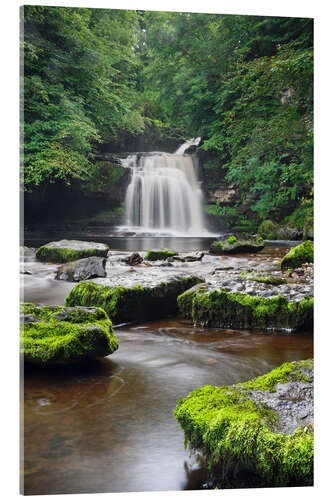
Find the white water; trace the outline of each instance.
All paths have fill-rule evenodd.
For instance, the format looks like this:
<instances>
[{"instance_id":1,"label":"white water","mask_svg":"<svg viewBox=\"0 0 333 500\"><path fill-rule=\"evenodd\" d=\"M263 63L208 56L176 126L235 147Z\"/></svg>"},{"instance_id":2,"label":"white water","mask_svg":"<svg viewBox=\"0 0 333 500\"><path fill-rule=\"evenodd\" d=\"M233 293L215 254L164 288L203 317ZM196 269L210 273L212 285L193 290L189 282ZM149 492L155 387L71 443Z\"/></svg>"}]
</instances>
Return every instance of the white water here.
<instances>
[{"instance_id":1,"label":"white water","mask_svg":"<svg viewBox=\"0 0 333 500\"><path fill-rule=\"evenodd\" d=\"M131 155L123 161L124 166L132 168L132 178L127 190L126 199L126 226L137 231L194 235L200 235L207 233L204 224L202 205L202 192L198 183L195 168L195 157L183 155L186 149L201 138L185 142L174 154L162 153L148 153L141 155Z\"/></svg>"}]
</instances>

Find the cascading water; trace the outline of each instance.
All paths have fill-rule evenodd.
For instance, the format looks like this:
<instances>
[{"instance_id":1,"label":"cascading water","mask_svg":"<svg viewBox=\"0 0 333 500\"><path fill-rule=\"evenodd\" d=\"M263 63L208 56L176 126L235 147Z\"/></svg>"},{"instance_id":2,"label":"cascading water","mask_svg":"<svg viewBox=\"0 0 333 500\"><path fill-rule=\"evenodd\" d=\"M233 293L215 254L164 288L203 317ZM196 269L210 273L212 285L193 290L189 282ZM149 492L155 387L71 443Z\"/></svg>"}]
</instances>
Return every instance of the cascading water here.
<instances>
[{"instance_id":1,"label":"cascading water","mask_svg":"<svg viewBox=\"0 0 333 500\"><path fill-rule=\"evenodd\" d=\"M200 138L188 141L177 150L175 154L155 152L129 156L123 161L123 165L132 169L132 178L127 190L126 199L126 225L137 230L160 232L175 232L185 234L195 234L200 235L205 232L202 207L202 193L196 175L195 157L183 154L190 145L197 144Z\"/></svg>"}]
</instances>

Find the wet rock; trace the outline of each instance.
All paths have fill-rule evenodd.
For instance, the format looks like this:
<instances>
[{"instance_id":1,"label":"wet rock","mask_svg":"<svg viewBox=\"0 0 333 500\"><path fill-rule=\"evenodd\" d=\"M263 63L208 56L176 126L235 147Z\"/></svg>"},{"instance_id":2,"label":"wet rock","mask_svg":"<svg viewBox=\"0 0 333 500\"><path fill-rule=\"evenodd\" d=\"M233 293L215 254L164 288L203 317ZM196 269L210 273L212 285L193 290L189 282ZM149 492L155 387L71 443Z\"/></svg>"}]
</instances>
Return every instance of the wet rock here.
<instances>
[{"instance_id":1,"label":"wet rock","mask_svg":"<svg viewBox=\"0 0 333 500\"><path fill-rule=\"evenodd\" d=\"M139 253L135 252L129 256L121 260L124 262L128 265L133 266L135 266L140 264L143 262L143 258Z\"/></svg>"},{"instance_id":2,"label":"wet rock","mask_svg":"<svg viewBox=\"0 0 333 500\"><path fill-rule=\"evenodd\" d=\"M313 330L313 298L305 296L298 296L301 300L296 301L289 297L280 296L278 290L262 284L257 285L264 288L258 292L257 286L251 287L246 286L245 290L241 292L237 291L232 283L224 282L222 288L217 289L209 285L195 292L187 291L178 297L178 305L183 314L197 324L207 327L228 328L238 328L285 331L286 330L292 331Z\"/></svg>"},{"instance_id":3,"label":"wet rock","mask_svg":"<svg viewBox=\"0 0 333 500\"><path fill-rule=\"evenodd\" d=\"M223 489L226 485L236 487L245 475L251 486L304 486L313 484L313 359L286 363L268 373L255 379L230 386L205 386L195 390L178 402L175 416L184 431L186 441L190 449L201 452L209 465L214 478L214 484Z\"/></svg>"},{"instance_id":4,"label":"wet rock","mask_svg":"<svg viewBox=\"0 0 333 500\"><path fill-rule=\"evenodd\" d=\"M247 253L258 252L264 248L264 243L262 239L263 238L240 239L232 236L227 239L222 241L216 241L211 244L210 249L211 254L219 255L228 254Z\"/></svg>"},{"instance_id":5,"label":"wet rock","mask_svg":"<svg viewBox=\"0 0 333 500\"><path fill-rule=\"evenodd\" d=\"M300 267L304 263L313 263L314 255L314 246L313 241L307 240L307 241L291 249L283 258L280 263L281 269L287 269L289 268L294 269Z\"/></svg>"},{"instance_id":6,"label":"wet rock","mask_svg":"<svg viewBox=\"0 0 333 500\"><path fill-rule=\"evenodd\" d=\"M107 256L109 249L108 245L100 243L75 240L63 240L50 242L40 247L36 252L36 258L41 261L45 262L64 263L92 256L105 257Z\"/></svg>"},{"instance_id":7,"label":"wet rock","mask_svg":"<svg viewBox=\"0 0 333 500\"><path fill-rule=\"evenodd\" d=\"M92 282L80 283L73 288L66 299L66 306L86 305L102 307L113 321L117 323L130 322L138 322L156 319L166 317L171 314L177 313L177 297L185 291L204 280L194 276L179 276L175 277L169 277L156 284L141 286L138 281L134 287L98 285Z\"/></svg>"},{"instance_id":8,"label":"wet rock","mask_svg":"<svg viewBox=\"0 0 333 500\"><path fill-rule=\"evenodd\" d=\"M63 280L73 282L77 282L98 277L105 277L106 275L105 267L106 263L106 258L100 257L88 257L74 262L70 262L63 265L59 267L55 277L55 279L59 280Z\"/></svg>"},{"instance_id":9,"label":"wet rock","mask_svg":"<svg viewBox=\"0 0 333 500\"><path fill-rule=\"evenodd\" d=\"M196 252L198 253L194 253L184 254L180 256L178 255L173 257L174 260L177 260L183 262L191 262L200 261L203 259L204 253L205 252Z\"/></svg>"},{"instance_id":10,"label":"wet rock","mask_svg":"<svg viewBox=\"0 0 333 500\"><path fill-rule=\"evenodd\" d=\"M23 319L21 326L20 335L21 353L24 357L25 362L37 364L44 366L52 364L69 364L100 356L106 356L114 352L118 347L117 339L113 333L112 324L104 311L99 308L78 307L44 306L33 304L21 304L21 312Z\"/></svg>"},{"instance_id":11,"label":"wet rock","mask_svg":"<svg viewBox=\"0 0 333 500\"><path fill-rule=\"evenodd\" d=\"M20 274L30 275L34 274L32 272L26 269L22 268L20 270Z\"/></svg>"}]
</instances>

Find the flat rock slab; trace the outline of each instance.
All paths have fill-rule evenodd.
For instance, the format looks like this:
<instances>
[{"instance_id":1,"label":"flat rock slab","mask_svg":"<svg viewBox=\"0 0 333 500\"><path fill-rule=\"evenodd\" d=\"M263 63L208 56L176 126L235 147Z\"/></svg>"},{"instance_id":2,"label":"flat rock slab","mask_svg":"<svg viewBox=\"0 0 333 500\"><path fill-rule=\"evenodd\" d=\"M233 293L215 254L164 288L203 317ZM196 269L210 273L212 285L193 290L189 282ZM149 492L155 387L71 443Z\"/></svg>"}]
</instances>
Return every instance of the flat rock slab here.
<instances>
[{"instance_id":1,"label":"flat rock slab","mask_svg":"<svg viewBox=\"0 0 333 500\"><path fill-rule=\"evenodd\" d=\"M40 247L36 252L36 258L41 261L45 262L64 263L92 256L105 257L107 256L109 249L108 245L100 243L75 240L61 240L59 241L50 242Z\"/></svg>"},{"instance_id":2,"label":"flat rock slab","mask_svg":"<svg viewBox=\"0 0 333 500\"><path fill-rule=\"evenodd\" d=\"M284 297L277 295L270 298L255 296L239 292L229 292L222 288L218 290L213 290L208 285L189 289L177 298L177 303L184 316L192 320L194 324L209 327L239 329L252 329L286 331L311 331L313 327L313 297L305 297L298 302L289 301Z\"/></svg>"},{"instance_id":3,"label":"flat rock slab","mask_svg":"<svg viewBox=\"0 0 333 500\"><path fill-rule=\"evenodd\" d=\"M116 337L113 333L112 324L105 312L99 308L50 306L44 306L27 303L21 305L20 349L25 362L37 364L44 366L54 364L70 364L88 359L111 354L118 348L118 342Z\"/></svg>"},{"instance_id":4,"label":"flat rock slab","mask_svg":"<svg viewBox=\"0 0 333 500\"><path fill-rule=\"evenodd\" d=\"M104 278L106 275L105 266L106 262L106 258L93 256L78 260L79 261L70 262L60 266L56 274L55 279L59 280L63 280L73 282L78 282L84 280L100 277Z\"/></svg>"},{"instance_id":5,"label":"flat rock slab","mask_svg":"<svg viewBox=\"0 0 333 500\"><path fill-rule=\"evenodd\" d=\"M183 430L187 444L191 449L202 452L213 470L215 484L219 489L228 486L238 487L244 475L251 486L305 486L313 484L313 359L286 363L268 373L250 381L229 386L205 386L195 390L177 404L175 416Z\"/></svg>"},{"instance_id":6,"label":"flat rock slab","mask_svg":"<svg viewBox=\"0 0 333 500\"><path fill-rule=\"evenodd\" d=\"M181 277L177 276L158 283L151 286L136 285L131 287L99 285L94 282L90 282L80 283L73 288L66 299L66 306L97 306L103 308L114 323L139 322L161 318L177 313L178 309L177 304L177 297L185 291L203 280L194 276Z\"/></svg>"}]
</instances>

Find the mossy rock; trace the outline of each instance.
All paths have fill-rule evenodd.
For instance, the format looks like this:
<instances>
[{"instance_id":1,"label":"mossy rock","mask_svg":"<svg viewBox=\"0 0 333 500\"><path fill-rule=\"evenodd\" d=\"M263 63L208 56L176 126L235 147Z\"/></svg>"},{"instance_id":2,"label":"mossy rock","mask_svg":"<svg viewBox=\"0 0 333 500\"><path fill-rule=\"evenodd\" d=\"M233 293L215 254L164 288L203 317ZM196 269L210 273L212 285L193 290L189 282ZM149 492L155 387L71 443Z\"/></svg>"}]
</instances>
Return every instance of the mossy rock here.
<instances>
[{"instance_id":1,"label":"mossy rock","mask_svg":"<svg viewBox=\"0 0 333 500\"><path fill-rule=\"evenodd\" d=\"M302 418L301 413L291 432L278 432L279 422L284 417L278 394L275 399L273 392L283 390L287 393L293 387L298 388L301 395L307 390L312 394L313 387L309 374L313 368L313 359L283 364L269 373L247 382L229 386L205 386L194 391L178 402L175 412L175 416L185 434L185 443L190 449L202 452L215 477L215 483L219 488L228 487L239 487L239 478L246 478L247 483L242 486L307 486L313 484L313 425L300 425ZM266 402L276 400L275 406ZM289 409L291 421L293 408Z\"/></svg>"},{"instance_id":2,"label":"mossy rock","mask_svg":"<svg viewBox=\"0 0 333 500\"><path fill-rule=\"evenodd\" d=\"M280 225L270 220L264 220L258 228L258 232L264 239L269 240L298 240L302 237L302 232L301 228L291 221L282 225Z\"/></svg>"},{"instance_id":3,"label":"mossy rock","mask_svg":"<svg viewBox=\"0 0 333 500\"><path fill-rule=\"evenodd\" d=\"M270 285L279 286L286 283L286 279L281 276L277 276L269 273L259 273L254 272L250 273L239 273L242 278L250 281L262 283Z\"/></svg>"},{"instance_id":4,"label":"mossy rock","mask_svg":"<svg viewBox=\"0 0 333 500\"><path fill-rule=\"evenodd\" d=\"M177 277L150 287L144 287L140 285L136 285L130 288L120 286L114 287L99 285L91 282L78 284L71 291L66 299L66 306L73 306L78 305L85 306L95 306L102 307L110 317L112 321L117 323L128 322L139 322L161 318L174 314L178 312L177 303L177 297L185 291L203 280L197 277L191 276L189 277Z\"/></svg>"},{"instance_id":5,"label":"mossy rock","mask_svg":"<svg viewBox=\"0 0 333 500\"><path fill-rule=\"evenodd\" d=\"M178 305L183 314L197 324L208 327L274 330L281 331L288 330L292 331L313 330L313 297L306 297L298 302L288 301L285 297L279 296L268 298L250 295L238 292L228 292L224 289L209 291L202 288L196 291L187 291L178 297Z\"/></svg>"},{"instance_id":6,"label":"mossy rock","mask_svg":"<svg viewBox=\"0 0 333 500\"><path fill-rule=\"evenodd\" d=\"M313 263L314 259L314 245L313 241L308 240L303 243L291 249L283 258L280 263L281 269L293 269L299 267L304 263Z\"/></svg>"},{"instance_id":7,"label":"mossy rock","mask_svg":"<svg viewBox=\"0 0 333 500\"><path fill-rule=\"evenodd\" d=\"M148 251L145 257L145 260L152 261L162 260L166 260L167 258L172 257L178 255L178 254L179 253L168 250L163 251L151 250L152 251Z\"/></svg>"},{"instance_id":8,"label":"mossy rock","mask_svg":"<svg viewBox=\"0 0 333 500\"><path fill-rule=\"evenodd\" d=\"M118 347L118 341L113 332L111 321L103 310L98 308L50 306L41 306L29 303L21 304L21 352L24 356L24 361L42 365L75 363L87 359L112 354Z\"/></svg>"},{"instance_id":9,"label":"mossy rock","mask_svg":"<svg viewBox=\"0 0 333 500\"><path fill-rule=\"evenodd\" d=\"M305 222L303 229L303 239L309 240L313 240L314 238L314 230L313 221L311 221L306 223Z\"/></svg>"},{"instance_id":10,"label":"mossy rock","mask_svg":"<svg viewBox=\"0 0 333 500\"><path fill-rule=\"evenodd\" d=\"M37 249L36 254L36 258L42 262L65 263L92 256L105 257L107 256L109 249L108 245L100 243L75 240L62 240L58 241L50 242Z\"/></svg>"},{"instance_id":11,"label":"mossy rock","mask_svg":"<svg viewBox=\"0 0 333 500\"><path fill-rule=\"evenodd\" d=\"M221 242L217 241L213 242L210 246L210 253L216 255L230 254L243 253L251 253L261 251L264 247L264 243L262 238L238 239L232 236L225 240Z\"/></svg>"}]
</instances>

